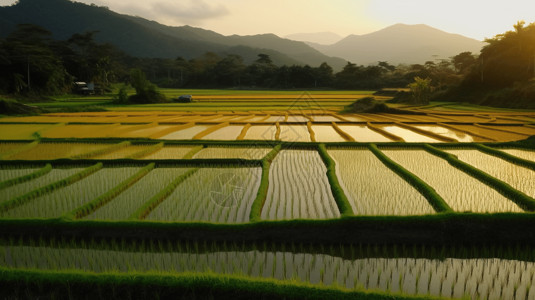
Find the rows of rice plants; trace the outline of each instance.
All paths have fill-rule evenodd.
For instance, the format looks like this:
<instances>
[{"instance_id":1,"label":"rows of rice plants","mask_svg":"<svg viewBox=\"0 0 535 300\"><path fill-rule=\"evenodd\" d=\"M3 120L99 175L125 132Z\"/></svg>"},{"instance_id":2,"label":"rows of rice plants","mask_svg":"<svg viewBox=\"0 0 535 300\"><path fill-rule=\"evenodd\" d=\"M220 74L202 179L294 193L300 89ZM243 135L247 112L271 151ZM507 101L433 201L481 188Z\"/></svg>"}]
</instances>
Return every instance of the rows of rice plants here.
<instances>
[{"instance_id":1,"label":"rows of rice plants","mask_svg":"<svg viewBox=\"0 0 535 300\"><path fill-rule=\"evenodd\" d=\"M498 149L502 151L521 158L532 161L535 161L535 151L531 150L511 149Z\"/></svg>"},{"instance_id":2,"label":"rows of rice plants","mask_svg":"<svg viewBox=\"0 0 535 300\"><path fill-rule=\"evenodd\" d=\"M102 150L110 146L112 144L94 143L40 143L36 146L26 151L23 151L9 157L9 159L18 160L50 160L62 158L67 158L77 156L85 153Z\"/></svg>"},{"instance_id":3,"label":"rows of rice plants","mask_svg":"<svg viewBox=\"0 0 535 300\"><path fill-rule=\"evenodd\" d=\"M58 189L51 193L43 195L24 204L1 213L0 217L5 218L53 218L62 216L87 203L110 190L123 181L134 174L140 168L136 167L119 166L121 167L105 168L83 179L65 187Z\"/></svg>"},{"instance_id":4,"label":"rows of rice plants","mask_svg":"<svg viewBox=\"0 0 535 300\"><path fill-rule=\"evenodd\" d=\"M532 197L535 197L535 171L510 163L494 156L488 155L477 150L447 150L447 152L456 156L461 160L487 173L496 178L505 182L514 188Z\"/></svg>"},{"instance_id":5,"label":"rows of rice plants","mask_svg":"<svg viewBox=\"0 0 535 300\"><path fill-rule=\"evenodd\" d=\"M467 211L476 212L521 212L522 209L493 189L474 178L466 174L452 166L446 161L423 150L382 150L385 154L417 176L435 189L438 194L457 212L463 212Z\"/></svg>"},{"instance_id":6,"label":"rows of rice plants","mask_svg":"<svg viewBox=\"0 0 535 300\"><path fill-rule=\"evenodd\" d=\"M198 221L221 223L239 223L248 222L251 206L255 198L260 182L261 168L211 168L207 167L200 169L193 175L180 184L171 195L170 195L147 216L146 220L175 222Z\"/></svg>"},{"instance_id":7,"label":"rows of rice plants","mask_svg":"<svg viewBox=\"0 0 535 300\"><path fill-rule=\"evenodd\" d=\"M327 170L322 160L317 151L309 150L283 150L274 159L269 172L269 186L266 201L262 210L261 217L264 219L274 220L304 218L323 219L340 217L340 213L333 197L329 183L326 174Z\"/></svg>"},{"instance_id":8,"label":"rows of rice plants","mask_svg":"<svg viewBox=\"0 0 535 300\"><path fill-rule=\"evenodd\" d=\"M95 272L149 272L159 274L174 274L188 272L226 274L306 282L314 285L335 286L351 289L377 290L408 295L481 299L533 299L535 295L535 263L531 261L512 260L496 258L443 258L437 259L402 257L385 258L379 257L359 257L354 255L359 248L353 246L338 249L339 253L347 252L347 258L330 254L321 254L302 252L303 245L291 245L279 247L274 252L265 247L248 247L237 245L229 245L221 247L203 243L178 243L166 241L150 242L133 245L121 240L108 243L64 241L48 243L32 240L27 245L15 240L10 240L0 244L0 266L11 269L77 270Z\"/></svg>"},{"instance_id":9,"label":"rows of rice plants","mask_svg":"<svg viewBox=\"0 0 535 300\"><path fill-rule=\"evenodd\" d=\"M42 187L68 177L83 170L83 167L75 167L71 168L55 168L50 172L43 176L37 178L33 180L15 185L2 190L0 194L0 203L5 201L10 200L23 195L31 191Z\"/></svg>"},{"instance_id":10,"label":"rows of rice plants","mask_svg":"<svg viewBox=\"0 0 535 300\"><path fill-rule=\"evenodd\" d=\"M30 174L40 169L39 167L35 166L3 166L0 170L0 182L1 182Z\"/></svg>"},{"instance_id":11,"label":"rows of rice plants","mask_svg":"<svg viewBox=\"0 0 535 300\"><path fill-rule=\"evenodd\" d=\"M414 188L384 165L367 149L332 149L328 151L331 156L336 162L336 166L337 176L350 201L353 210L356 215L416 215L431 214L435 212L433 208L423 196Z\"/></svg>"},{"instance_id":12,"label":"rows of rice plants","mask_svg":"<svg viewBox=\"0 0 535 300\"><path fill-rule=\"evenodd\" d=\"M268 154L271 150L271 148L261 146L257 147L230 147L212 146L203 149L196 154L193 158L202 159L238 159L259 160Z\"/></svg>"},{"instance_id":13,"label":"rows of rice plants","mask_svg":"<svg viewBox=\"0 0 535 300\"><path fill-rule=\"evenodd\" d=\"M93 213L85 217L87 219L110 220L128 220L134 213L139 208L161 190L171 183L175 178L185 173L189 168L168 167L170 168L156 168L150 172L131 187L119 195L109 203L98 209Z\"/></svg>"}]
</instances>

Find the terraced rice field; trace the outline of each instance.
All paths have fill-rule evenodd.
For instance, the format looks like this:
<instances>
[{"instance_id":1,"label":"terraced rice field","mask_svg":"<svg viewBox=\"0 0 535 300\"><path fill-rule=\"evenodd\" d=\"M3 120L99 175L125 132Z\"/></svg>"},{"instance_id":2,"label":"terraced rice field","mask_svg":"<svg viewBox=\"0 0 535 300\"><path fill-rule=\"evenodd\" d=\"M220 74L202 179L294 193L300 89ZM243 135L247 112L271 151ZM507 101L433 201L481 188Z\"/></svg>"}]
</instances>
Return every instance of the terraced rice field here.
<instances>
[{"instance_id":1,"label":"terraced rice field","mask_svg":"<svg viewBox=\"0 0 535 300\"><path fill-rule=\"evenodd\" d=\"M28 182L20 183L16 185L1 190L0 197L0 203L19 197L34 190L45 186L68 177L74 174L83 170L83 168L55 168L50 172L45 175Z\"/></svg>"},{"instance_id":2,"label":"terraced rice field","mask_svg":"<svg viewBox=\"0 0 535 300\"><path fill-rule=\"evenodd\" d=\"M55 126L51 124L2 124L0 128L0 140L28 140L35 139L37 133L41 133L48 130Z\"/></svg>"},{"instance_id":3,"label":"terraced rice field","mask_svg":"<svg viewBox=\"0 0 535 300\"><path fill-rule=\"evenodd\" d=\"M422 134L412 131L408 129L396 126L384 125L375 125L378 127L390 133L400 137L402 138L407 142L416 142L435 143L442 142L442 141Z\"/></svg>"},{"instance_id":4,"label":"terraced rice field","mask_svg":"<svg viewBox=\"0 0 535 300\"><path fill-rule=\"evenodd\" d=\"M472 136L468 134L450 129L445 127L428 125L412 125L415 127L419 129L425 130L439 135L447 137L452 138L460 142L482 142L487 141L487 140L477 137Z\"/></svg>"},{"instance_id":5,"label":"terraced rice field","mask_svg":"<svg viewBox=\"0 0 535 300\"><path fill-rule=\"evenodd\" d=\"M309 142L311 141L310 134L306 125L281 125L280 128L280 140L284 141L295 142Z\"/></svg>"},{"instance_id":6,"label":"terraced rice field","mask_svg":"<svg viewBox=\"0 0 535 300\"><path fill-rule=\"evenodd\" d=\"M178 177L182 175L190 169L187 168L169 167L171 168L157 168L151 171L131 187L119 195L109 203L98 209L93 213L87 216L86 219L105 220L127 220L131 218L135 212L160 191L170 184Z\"/></svg>"},{"instance_id":7,"label":"terraced rice field","mask_svg":"<svg viewBox=\"0 0 535 300\"><path fill-rule=\"evenodd\" d=\"M212 126L206 125L196 125L196 126L185 129L179 130L175 132L173 132L162 137L161 138L161 139L168 140L188 140L193 139L193 137L211 127Z\"/></svg>"},{"instance_id":8,"label":"terraced rice field","mask_svg":"<svg viewBox=\"0 0 535 300\"><path fill-rule=\"evenodd\" d=\"M177 187L174 192L151 212L145 219L155 221L178 222L191 221L195 222L234 223L243 223L249 220L250 209L260 182L261 170L257 168L201 168Z\"/></svg>"},{"instance_id":9,"label":"terraced rice field","mask_svg":"<svg viewBox=\"0 0 535 300\"><path fill-rule=\"evenodd\" d=\"M121 148L117 150L92 157L92 159L102 159L106 160L119 159L129 158L138 153L146 150L152 146L150 145L132 145L130 146Z\"/></svg>"},{"instance_id":10,"label":"terraced rice field","mask_svg":"<svg viewBox=\"0 0 535 300\"><path fill-rule=\"evenodd\" d=\"M515 165L493 156L482 153L476 150L448 150L448 152L456 156L461 160L468 163L498 179L503 181L510 185L514 188L526 194L531 197L535 197L535 171Z\"/></svg>"},{"instance_id":11,"label":"terraced rice field","mask_svg":"<svg viewBox=\"0 0 535 300\"><path fill-rule=\"evenodd\" d=\"M531 215L535 208L535 172L531 163L517 160L498 152L493 156L483 153L489 150L478 143L535 163L533 144L523 140L535 132L529 122L535 120L534 112L455 112L449 107L420 109L429 115L355 114L336 114L337 109L352 103L351 93L318 95L318 100L298 94L227 96L224 90L221 95L206 95L190 105L164 104L123 108L131 111L64 113L18 118L0 118L0 294L7 293L7 298L63 297L77 291L73 284L77 275L108 279L86 290L112 297L133 296L127 291L106 289L135 280L160 283L187 282L187 295L197 296L199 289L189 285L202 280L203 290L236 291L245 286L260 299L269 299L279 291L283 299L297 288L311 295L353 295L389 298L413 296L478 299L535 299L535 266ZM138 293L153 299L167 295L152 288ZM69 280L49 283L61 270ZM470 144L424 145L419 143L452 143L448 138ZM29 292L44 288L59 292L41 295ZM22 274L30 274L12 287L11 279ZM294 111L287 111L288 101L294 104ZM405 141L394 144L395 134ZM522 192L521 199L507 199ZM163 284L162 291L175 286ZM469 172L475 168L487 173Z\"/></svg>"},{"instance_id":12,"label":"terraced rice field","mask_svg":"<svg viewBox=\"0 0 535 300\"><path fill-rule=\"evenodd\" d=\"M236 140L238 136L239 136L243 129L243 126L238 126L230 125L217 130L203 137L202 138L202 139L207 140Z\"/></svg>"},{"instance_id":13,"label":"terraced rice field","mask_svg":"<svg viewBox=\"0 0 535 300\"><path fill-rule=\"evenodd\" d=\"M482 299L531 299L535 297L534 282L535 263L528 261L522 261L494 258L472 258L466 259L452 258L434 259L403 257L388 258L376 257L364 257L346 258L330 254L299 252L304 246L292 244L277 251L271 251L262 246L249 249L239 245L216 246L212 244L191 243L153 242L130 245L121 240L109 244L90 242L91 243L61 242L53 246L40 241L31 241L28 246L15 240L7 240L0 245L0 266L9 269L36 268L47 270L73 270L100 273L113 271L121 273L132 272L166 274L174 274L186 272L201 274L212 273L304 282L317 286L336 286L348 289L359 289L376 290L413 296ZM346 249L340 248L334 250L351 253L355 253L355 246Z\"/></svg>"},{"instance_id":14,"label":"terraced rice field","mask_svg":"<svg viewBox=\"0 0 535 300\"><path fill-rule=\"evenodd\" d=\"M4 155L23 146L27 144L28 143L22 143L11 142L7 143L0 143L0 156Z\"/></svg>"},{"instance_id":15,"label":"terraced rice field","mask_svg":"<svg viewBox=\"0 0 535 300\"><path fill-rule=\"evenodd\" d=\"M133 175L140 168L132 167L121 167L117 168L105 168L77 182L48 194L39 197L28 203L19 206L4 212L0 213L0 218L56 218L68 213L94 199L110 190L127 178ZM86 187L92 187L88 190Z\"/></svg>"},{"instance_id":16,"label":"terraced rice field","mask_svg":"<svg viewBox=\"0 0 535 300\"><path fill-rule=\"evenodd\" d=\"M364 125L339 125L339 128L343 131L347 133L352 137L353 137L355 141L360 142L392 142L392 140L377 132L370 129Z\"/></svg>"},{"instance_id":17,"label":"terraced rice field","mask_svg":"<svg viewBox=\"0 0 535 300\"><path fill-rule=\"evenodd\" d=\"M354 213L357 215L416 215L433 214L435 211L424 197L415 189L385 166L367 149L334 149L329 150L329 154L336 162L336 166L337 176L349 200Z\"/></svg>"},{"instance_id":18,"label":"terraced rice field","mask_svg":"<svg viewBox=\"0 0 535 300\"><path fill-rule=\"evenodd\" d=\"M239 159L260 160L269 153L271 149L264 146L260 146L258 147L208 147L203 149L197 153L193 158L204 159Z\"/></svg>"},{"instance_id":19,"label":"terraced rice field","mask_svg":"<svg viewBox=\"0 0 535 300\"><path fill-rule=\"evenodd\" d=\"M334 218L340 215L335 201L331 192L329 183L325 174L326 169L318 153L314 151L300 150L284 150L274 159L269 175L269 181L270 183L264 208L262 211L262 219L277 220L300 218L319 219Z\"/></svg>"},{"instance_id":20,"label":"terraced rice field","mask_svg":"<svg viewBox=\"0 0 535 300\"><path fill-rule=\"evenodd\" d=\"M500 150L510 154L527 160L534 161L535 161L535 148L534 150L530 150L512 149L500 149Z\"/></svg>"},{"instance_id":21,"label":"terraced rice field","mask_svg":"<svg viewBox=\"0 0 535 300\"><path fill-rule=\"evenodd\" d=\"M0 169L0 182L1 182L12 179L30 174L40 169L39 167L27 167L13 166L9 167L9 166Z\"/></svg>"},{"instance_id":22,"label":"terraced rice field","mask_svg":"<svg viewBox=\"0 0 535 300\"><path fill-rule=\"evenodd\" d=\"M482 213L491 212L520 212L523 210L513 202L503 196L493 189L474 178L466 174L452 166L446 161L440 158L430 154L423 150L382 150L385 154L433 187L437 192L450 206L454 211L461 212L465 212L469 211Z\"/></svg>"},{"instance_id":23,"label":"terraced rice field","mask_svg":"<svg viewBox=\"0 0 535 300\"><path fill-rule=\"evenodd\" d=\"M328 125L320 125L316 126L312 126L312 129L315 135L315 140L319 142L342 142L346 141L332 126Z\"/></svg>"},{"instance_id":24,"label":"terraced rice field","mask_svg":"<svg viewBox=\"0 0 535 300\"><path fill-rule=\"evenodd\" d=\"M23 151L9 157L12 160L50 160L62 158L69 158L81 155L85 153L102 150L110 146L110 144L84 143L39 143L38 145L26 151Z\"/></svg>"},{"instance_id":25,"label":"terraced rice field","mask_svg":"<svg viewBox=\"0 0 535 300\"><path fill-rule=\"evenodd\" d=\"M181 159L195 147L191 146L164 146L163 148L153 153L143 157L143 159L147 160L170 159Z\"/></svg>"}]
</instances>

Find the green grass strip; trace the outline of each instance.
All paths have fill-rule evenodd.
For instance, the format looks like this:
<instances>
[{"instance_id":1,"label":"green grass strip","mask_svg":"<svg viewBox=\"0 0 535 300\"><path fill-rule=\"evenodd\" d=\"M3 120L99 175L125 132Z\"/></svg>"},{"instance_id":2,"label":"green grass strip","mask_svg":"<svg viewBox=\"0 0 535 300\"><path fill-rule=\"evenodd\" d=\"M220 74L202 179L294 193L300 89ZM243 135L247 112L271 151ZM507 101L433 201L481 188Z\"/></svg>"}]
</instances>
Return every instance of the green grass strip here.
<instances>
[{"instance_id":1,"label":"green grass strip","mask_svg":"<svg viewBox=\"0 0 535 300\"><path fill-rule=\"evenodd\" d=\"M437 213L448 212L453 212L452 208L448 205L440 195L429 185L414 174L395 162L378 149L375 144L369 144L368 148L369 148L376 157L386 166L419 191L427 200Z\"/></svg>"},{"instance_id":2,"label":"green grass strip","mask_svg":"<svg viewBox=\"0 0 535 300\"><path fill-rule=\"evenodd\" d=\"M74 156L70 157L73 159L77 159L90 158L104 154L110 153L129 146L131 145L131 141L123 141L121 142L105 148L89 152Z\"/></svg>"},{"instance_id":3,"label":"green grass strip","mask_svg":"<svg viewBox=\"0 0 535 300\"><path fill-rule=\"evenodd\" d=\"M39 140L35 140L35 141L29 143L14 149L10 151L4 153L0 155L0 160L6 159L12 156L17 154L31 149L35 147L39 144L40 141Z\"/></svg>"},{"instance_id":4,"label":"green grass strip","mask_svg":"<svg viewBox=\"0 0 535 300\"><path fill-rule=\"evenodd\" d=\"M8 180L1 182L0 183L0 190L18 184L29 181L42 176L48 173L52 170L52 166L48 163L42 168L30 174L22 176Z\"/></svg>"},{"instance_id":5,"label":"green grass strip","mask_svg":"<svg viewBox=\"0 0 535 300\"><path fill-rule=\"evenodd\" d=\"M164 143L162 142L159 143L154 145L146 149L133 154L127 157L124 158L128 159L139 159L149 155L156 152L160 150L164 147Z\"/></svg>"},{"instance_id":6,"label":"green grass strip","mask_svg":"<svg viewBox=\"0 0 535 300\"><path fill-rule=\"evenodd\" d=\"M413 299L441 299L429 296L409 296L398 293L392 293L377 291L369 291L362 289L350 290L342 287L334 286L315 285L297 280L282 280L210 273L199 273L189 272L170 274L131 272L127 273L111 272L98 273L75 271L59 271L23 270L0 268L0 294L9 299L28 298L60 299L64 298L81 299L118 298L141 299L161 299L176 298L178 294L186 298L197 299L230 299L234 300L251 299L308 299L312 300L329 299L369 299L373 300L394 299L406 300Z\"/></svg>"},{"instance_id":7,"label":"green grass strip","mask_svg":"<svg viewBox=\"0 0 535 300\"><path fill-rule=\"evenodd\" d=\"M321 157L327 168L326 174L329 181L332 192L339 210L342 216L353 216L354 214L348 199L342 187L341 187L336 174L336 164L335 162L328 153L326 148L324 144L318 145L318 151Z\"/></svg>"},{"instance_id":8,"label":"green grass strip","mask_svg":"<svg viewBox=\"0 0 535 300\"><path fill-rule=\"evenodd\" d=\"M80 219L94 212L94 211L108 203L121 193L133 185L155 168L155 163L150 163L150 164L138 171L138 172L115 187L102 195L69 213L64 217L75 219Z\"/></svg>"},{"instance_id":9,"label":"green grass strip","mask_svg":"<svg viewBox=\"0 0 535 300\"><path fill-rule=\"evenodd\" d=\"M508 184L475 167L460 160L456 156L436 148L430 145L424 145L424 149L428 152L444 159L451 165L482 182L517 204L523 209L531 212L535 211L535 200L527 195L515 189Z\"/></svg>"},{"instance_id":10,"label":"green grass strip","mask_svg":"<svg viewBox=\"0 0 535 300\"><path fill-rule=\"evenodd\" d=\"M193 148L181 158L184 159L193 159L194 156L200 151L206 147L204 145L200 145L198 146Z\"/></svg>"},{"instance_id":11,"label":"green grass strip","mask_svg":"<svg viewBox=\"0 0 535 300\"><path fill-rule=\"evenodd\" d=\"M183 174L179 176L172 182L157 194L150 199L141 207L132 214L129 219L134 220L142 220L148 215L160 204L170 195L174 192L174 191L180 184L200 169L196 168L190 170Z\"/></svg>"},{"instance_id":12,"label":"green grass strip","mask_svg":"<svg viewBox=\"0 0 535 300\"><path fill-rule=\"evenodd\" d=\"M493 148L480 144L474 144L475 148L484 153L500 158L509 162L535 171L535 162L518 157L497 149Z\"/></svg>"},{"instance_id":13,"label":"green grass strip","mask_svg":"<svg viewBox=\"0 0 535 300\"><path fill-rule=\"evenodd\" d=\"M76 182L90 175L99 170L104 166L101 162L96 164L68 177L50 184L34 190L27 193L23 195L5 202L0 203L0 212L4 212L21 205L31 201L32 200L43 195L50 193L60 188L67 186Z\"/></svg>"},{"instance_id":14,"label":"green grass strip","mask_svg":"<svg viewBox=\"0 0 535 300\"><path fill-rule=\"evenodd\" d=\"M269 185L269 174L272 161L273 161L282 148L282 145L279 144L272 149L262 160L262 172L260 185L255 199L252 204L249 219L250 222L256 222L261 221L261 212L265 203L267 196Z\"/></svg>"}]
</instances>

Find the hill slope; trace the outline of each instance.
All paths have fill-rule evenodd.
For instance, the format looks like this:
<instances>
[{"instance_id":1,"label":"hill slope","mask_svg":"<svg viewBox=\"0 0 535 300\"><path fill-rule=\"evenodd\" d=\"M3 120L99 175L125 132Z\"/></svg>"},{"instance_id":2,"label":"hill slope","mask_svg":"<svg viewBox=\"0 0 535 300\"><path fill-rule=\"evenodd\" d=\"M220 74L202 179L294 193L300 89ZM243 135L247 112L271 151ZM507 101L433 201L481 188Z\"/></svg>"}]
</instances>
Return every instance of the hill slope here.
<instances>
[{"instance_id":1,"label":"hill slope","mask_svg":"<svg viewBox=\"0 0 535 300\"><path fill-rule=\"evenodd\" d=\"M116 13L104 7L100 7L64 0L20 0L16 5L0 8L0 37L4 37L12 31L17 24L24 23L32 23L43 27L51 31L56 39L66 39L75 33L81 33L89 31L99 31L95 38L100 42L105 42L113 44L127 53L139 57L149 57L172 58L180 56L188 59L200 56L208 51L224 54L231 54L233 49L239 49L248 64L260 53L265 53L270 55L276 64L308 64L312 66L318 66L323 62L327 62L336 69L340 69L345 63L344 59L328 57L304 43L292 41L272 35L262 35L246 37L232 36L227 37L212 31L187 26L177 27L167 26L138 17L129 16ZM286 53L282 50L295 49L290 53Z\"/></svg>"},{"instance_id":2,"label":"hill slope","mask_svg":"<svg viewBox=\"0 0 535 300\"><path fill-rule=\"evenodd\" d=\"M352 62L365 65L379 61L387 61L392 64L407 63L407 64L420 63L437 58L448 58L465 51L469 51L477 54L485 43L456 34L451 34L431 27L426 25L413 25L397 24L372 33L364 35L351 35L332 45L325 46L308 43L320 51L327 55L342 57Z\"/></svg>"}]
</instances>

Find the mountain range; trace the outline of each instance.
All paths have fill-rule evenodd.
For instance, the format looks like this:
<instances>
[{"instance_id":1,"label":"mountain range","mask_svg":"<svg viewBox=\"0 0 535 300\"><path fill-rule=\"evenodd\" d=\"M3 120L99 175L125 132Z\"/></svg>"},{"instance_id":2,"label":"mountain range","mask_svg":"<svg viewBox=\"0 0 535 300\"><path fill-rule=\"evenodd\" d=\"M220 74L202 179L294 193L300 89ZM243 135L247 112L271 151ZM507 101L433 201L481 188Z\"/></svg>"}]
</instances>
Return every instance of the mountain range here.
<instances>
[{"instance_id":1,"label":"mountain range","mask_svg":"<svg viewBox=\"0 0 535 300\"><path fill-rule=\"evenodd\" d=\"M95 37L97 41L110 43L129 54L138 57L174 58L181 57L188 59L196 58L209 51L222 55L237 54L244 58L245 63L252 63L260 53L268 54L276 65L305 65L318 66L325 61L337 72L349 61L365 65L382 61L387 61L392 64L405 63L421 63L434 58L447 58L464 51L478 53L483 44L479 41L441 31L425 25L408 25L398 24L370 34L349 36L329 45L314 43L320 41L334 41L341 38L335 34L329 33L305 34L290 35L290 38L309 41L305 42L279 37L273 34L264 34L244 36L236 35L225 36L213 31L187 26L168 26L139 17L120 14L103 7L64 0L19 0L16 4L0 8L0 38L5 37L19 24L28 23L39 25L51 31L54 38L64 40L76 33L98 31Z\"/></svg>"},{"instance_id":2,"label":"mountain range","mask_svg":"<svg viewBox=\"0 0 535 300\"><path fill-rule=\"evenodd\" d=\"M396 24L370 34L360 35L350 35L343 39L331 45L323 45L311 42L307 43L324 54L331 56L338 56L352 62L365 65L382 61L387 61L391 64L396 65L402 63L409 64L422 63L426 61L433 61L436 59L447 59L459 53L468 51L478 55L484 44L483 42L460 35L448 33L423 24L416 25Z\"/></svg>"}]
</instances>

